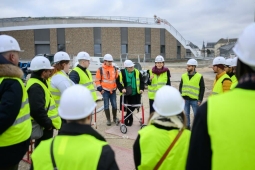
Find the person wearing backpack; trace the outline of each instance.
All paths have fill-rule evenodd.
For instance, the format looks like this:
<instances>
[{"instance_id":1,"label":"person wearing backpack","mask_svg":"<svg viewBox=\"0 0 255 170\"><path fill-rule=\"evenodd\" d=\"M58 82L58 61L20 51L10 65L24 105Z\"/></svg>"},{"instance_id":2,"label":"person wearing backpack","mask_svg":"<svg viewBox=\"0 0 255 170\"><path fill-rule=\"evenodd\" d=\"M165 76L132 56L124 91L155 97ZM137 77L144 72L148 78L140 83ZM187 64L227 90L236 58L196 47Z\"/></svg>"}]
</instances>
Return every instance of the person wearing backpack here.
<instances>
[{"instance_id":1,"label":"person wearing backpack","mask_svg":"<svg viewBox=\"0 0 255 170\"><path fill-rule=\"evenodd\" d=\"M110 100L112 107L113 122L116 123L119 121L117 117L117 108L116 95L116 91L117 87L116 80L118 77L118 72L116 68L112 65L113 59L112 55L110 54L106 54L104 57L104 62L102 66L102 67L99 68L96 73L96 78L95 82L97 87L97 90L102 94L104 102L104 110L107 120L107 126L111 126L110 112L109 105L109 100Z\"/></svg>"},{"instance_id":2,"label":"person wearing backpack","mask_svg":"<svg viewBox=\"0 0 255 170\"><path fill-rule=\"evenodd\" d=\"M170 86L165 85L158 90L155 95L155 99L153 105L155 112L151 114L148 125L143 128L138 132L138 136L133 146L134 160L136 169L141 170L153 169L172 170L184 170L185 168L189 145L190 131L185 128L186 118L183 112L184 108L184 100L181 95L179 91L175 88Z\"/></svg>"}]
</instances>

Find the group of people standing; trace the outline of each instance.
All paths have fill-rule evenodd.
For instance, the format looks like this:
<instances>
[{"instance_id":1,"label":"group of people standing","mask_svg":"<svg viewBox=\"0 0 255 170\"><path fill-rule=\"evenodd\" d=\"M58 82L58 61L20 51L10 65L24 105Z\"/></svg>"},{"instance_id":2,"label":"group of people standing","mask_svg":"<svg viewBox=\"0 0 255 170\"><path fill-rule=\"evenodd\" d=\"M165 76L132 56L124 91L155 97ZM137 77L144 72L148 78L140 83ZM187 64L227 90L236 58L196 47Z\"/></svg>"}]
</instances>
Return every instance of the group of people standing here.
<instances>
[{"instance_id":1,"label":"group of people standing","mask_svg":"<svg viewBox=\"0 0 255 170\"><path fill-rule=\"evenodd\" d=\"M134 160L137 169L185 169L189 170L200 169L255 169L254 157L255 137L252 127L255 116L254 112L255 84L255 23L246 28L239 38L234 48L237 58L229 60L219 56L213 60L213 69L216 75L211 96L202 104L205 89L203 76L196 72L197 61L191 58L187 63L187 72L182 75L179 91L171 86L170 71L164 65L164 58L160 56L155 57L155 65L149 72L148 92L150 107L150 117L147 126L140 130L133 146ZM18 165L28 148L32 129L32 122L37 122L43 129L43 135L35 141L35 150L32 155L32 169L119 169L112 149L103 137L91 127L92 115L96 106L97 97L91 74L88 69L90 58L89 54L81 51L77 56L79 63L69 74L70 58L66 52L57 52L54 57L54 65L52 66L47 58L38 56L32 59L30 68L32 74L25 87L21 80L22 74L21 70L17 67L21 50L17 41L12 37L0 34L0 169L18 169ZM111 126L111 119L109 105L110 100L112 107L113 122L118 121L117 114L116 92L117 88L124 97L125 103L136 104L140 102L144 87L141 74L134 66L133 62L129 60L124 61L124 68L120 72L112 65L113 57L107 53L104 57L104 65L96 72L96 88L103 96L105 113L107 121L107 125ZM125 117L126 126L132 126L133 122L132 112L134 108L129 108ZM195 114L194 124L191 129L190 120L190 106ZM53 129L60 129L59 134L53 138Z\"/></svg>"}]
</instances>

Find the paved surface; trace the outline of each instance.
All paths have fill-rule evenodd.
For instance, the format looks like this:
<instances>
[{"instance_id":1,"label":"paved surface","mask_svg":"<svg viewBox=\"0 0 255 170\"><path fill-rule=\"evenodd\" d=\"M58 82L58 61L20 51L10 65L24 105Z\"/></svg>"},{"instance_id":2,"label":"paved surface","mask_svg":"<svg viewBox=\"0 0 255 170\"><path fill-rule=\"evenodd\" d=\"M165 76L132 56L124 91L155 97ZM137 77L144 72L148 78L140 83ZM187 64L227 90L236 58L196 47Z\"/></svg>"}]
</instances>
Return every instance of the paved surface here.
<instances>
[{"instance_id":1,"label":"paved surface","mask_svg":"<svg viewBox=\"0 0 255 170\"><path fill-rule=\"evenodd\" d=\"M132 151L132 147L138 131L141 128L137 120L135 121L133 126L128 128L127 134L121 134L119 127L112 123L112 126L106 126L106 120L103 110L97 114L97 131L104 136L115 152L115 156L120 169L125 169L130 170L134 169L133 156ZM202 73L204 77L206 87L204 100L205 102L211 91L213 82L215 75L212 70L212 68L209 68L209 63L207 67L197 68L197 72ZM182 68L175 68L169 67L171 72L171 76L172 86L177 88L179 87L179 83L181 79L181 75L186 71L186 63L173 63L176 65L182 65ZM145 119L146 123L149 116L149 104L148 100L147 89L143 96L143 100L145 112ZM30 165L22 161L21 162L18 169L25 170L29 169ZM101 100L96 103L98 104L97 108L101 107L103 103ZM117 103L119 107L119 92L117 92ZM153 64L148 64L147 68L152 67ZM118 112L118 117L121 118L121 112ZM142 113L138 113L137 116L139 117ZM191 116L191 120L193 120L193 113ZM95 128L95 124L93 127Z\"/></svg>"}]
</instances>

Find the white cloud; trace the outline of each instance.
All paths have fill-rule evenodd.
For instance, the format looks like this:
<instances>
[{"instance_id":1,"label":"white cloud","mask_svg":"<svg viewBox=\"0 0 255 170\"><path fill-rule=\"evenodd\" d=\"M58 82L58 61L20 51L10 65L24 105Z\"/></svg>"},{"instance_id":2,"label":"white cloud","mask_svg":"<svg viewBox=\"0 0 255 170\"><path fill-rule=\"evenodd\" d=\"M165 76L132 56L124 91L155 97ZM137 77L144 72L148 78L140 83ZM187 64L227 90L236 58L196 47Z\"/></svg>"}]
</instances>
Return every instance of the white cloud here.
<instances>
[{"instance_id":1,"label":"white cloud","mask_svg":"<svg viewBox=\"0 0 255 170\"><path fill-rule=\"evenodd\" d=\"M169 21L183 36L187 40L191 41L201 47L203 40L206 42L215 42L221 38L236 38L246 26L254 21L254 8L255 4L254 0L245 0L241 1L237 0L211 0L207 1L197 0L184 0L180 1L158 0L95 0L91 1L85 0L64 0L60 1L48 0L36 0L32 1L26 0L19 1L11 0L1 0L1 18L20 17L26 17L30 16L32 17L55 16L117 16L144 17L153 18L154 14Z\"/></svg>"}]
</instances>

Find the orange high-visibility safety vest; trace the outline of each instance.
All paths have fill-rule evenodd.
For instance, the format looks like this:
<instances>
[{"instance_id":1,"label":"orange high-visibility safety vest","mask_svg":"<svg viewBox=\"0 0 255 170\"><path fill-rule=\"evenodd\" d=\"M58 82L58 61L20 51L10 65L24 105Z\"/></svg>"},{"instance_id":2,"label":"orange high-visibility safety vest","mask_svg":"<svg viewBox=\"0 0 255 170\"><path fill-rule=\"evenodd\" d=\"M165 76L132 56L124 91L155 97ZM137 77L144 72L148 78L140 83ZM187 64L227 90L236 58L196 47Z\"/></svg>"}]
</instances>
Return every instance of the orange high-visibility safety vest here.
<instances>
[{"instance_id":1,"label":"orange high-visibility safety vest","mask_svg":"<svg viewBox=\"0 0 255 170\"><path fill-rule=\"evenodd\" d=\"M102 86L103 89L111 92L117 88L116 80L118 76L118 73L116 69L112 66L106 66L104 63L102 66L102 73L101 75L100 68L97 70L95 82L97 87Z\"/></svg>"}]
</instances>

